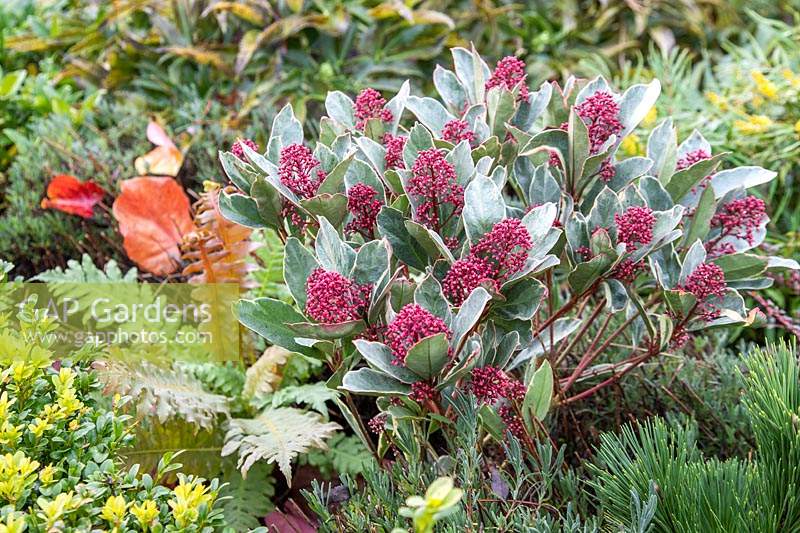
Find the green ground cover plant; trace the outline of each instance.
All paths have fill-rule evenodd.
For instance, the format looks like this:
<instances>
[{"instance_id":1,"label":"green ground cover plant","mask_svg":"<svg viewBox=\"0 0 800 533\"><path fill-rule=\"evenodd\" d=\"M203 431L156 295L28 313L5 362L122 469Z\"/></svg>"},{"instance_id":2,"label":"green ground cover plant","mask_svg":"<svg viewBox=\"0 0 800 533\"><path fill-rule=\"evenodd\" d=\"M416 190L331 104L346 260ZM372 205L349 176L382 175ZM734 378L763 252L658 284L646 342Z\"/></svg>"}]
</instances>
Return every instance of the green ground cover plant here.
<instances>
[{"instance_id":1,"label":"green ground cover plant","mask_svg":"<svg viewBox=\"0 0 800 533\"><path fill-rule=\"evenodd\" d=\"M53 329L53 322L29 305L20 311L21 330L9 329L4 316L0 338L2 369L0 373L0 450L0 526L7 532L104 529L110 531L221 531L225 525L219 505L220 487L218 482L178 473L176 481L168 487L160 483L182 467L173 461L174 454L164 455L152 472L142 471L137 464L126 468L120 458L133 439L129 429L129 417L118 411L125 398L115 397L113 407L107 408L97 399L100 385L88 362L88 350L62 357L52 353L46 343L32 343L31 338L41 338Z\"/></svg>"}]
</instances>

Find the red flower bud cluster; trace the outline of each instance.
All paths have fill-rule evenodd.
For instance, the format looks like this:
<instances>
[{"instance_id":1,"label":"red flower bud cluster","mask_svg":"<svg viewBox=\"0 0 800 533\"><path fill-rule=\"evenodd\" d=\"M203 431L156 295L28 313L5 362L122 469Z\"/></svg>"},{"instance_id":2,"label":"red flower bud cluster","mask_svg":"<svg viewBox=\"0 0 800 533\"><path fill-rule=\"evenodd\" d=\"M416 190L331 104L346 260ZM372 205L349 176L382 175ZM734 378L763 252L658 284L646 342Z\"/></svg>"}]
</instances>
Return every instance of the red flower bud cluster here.
<instances>
[{"instance_id":1,"label":"red flower bud cluster","mask_svg":"<svg viewBox=\"0 0 800 533\"><path fill-rule=\"evenodd\" d=\"M698 301L703 301L712 296L719 296L723 294L726 288L726 284L723 270L718 265L711 263L701 263L695 268L687 278L685 283L683 289L691 293L696 297Z\"/></svg>"},{"instance_id":2,"label":"red flower bud cluster","mask_svg":"<svg viewBox=\"0 0 800 533\"><path fill-rule=\"evenodd\" d=\"M259 150L259 146L255 142L250 139L240 139L233 143L230 149L231 153L238 158L243 161L247 161L244 155L244 152L242 146L244 145L257 152Z\"/></svg>"},{"instance_id":3,"label":"red flower bud cluster","mask_svg":"<svg viewBox=\"0 0 800 533\"><path fill-rule=\"evenodd\" d=\"M469 129L469 124L465 121L456 119L447 122L443 127L442 132L442 139L449 142L456 144L464 140L468 141L471 145L474 142L475 136L474 132Z\"/></svg>"},{"instance_id":4,"label":"red flower bud cluster","mask_svg":"<svg viewBox=\"0 0 800 533\"><path fill-rule=\"evenodd\" d=\"M521 220L509 218L496 223L490 231L471 247L468 255L454 263L443 280L443 292L454 305L460 305L477 286L485 282L491 282L497 291L502 283L523 268L529 251L533 245L530 235Z\"/></svg>"},{"instance_id":5,"label":"red flower bud cluster","mask_svg":"<svg viewBox=\"0 0 800 533\"><path fill-rule=\"evenodd\" d=\"M354 115L357 120L356 127L359 131L364 129L368 120L373 119L379 119L384 122L391 122L393 119L393 115L390 110L385 108L386 101L376 89L368 88L360 92L356 98L354 105Z\"/></svg>"},{"instance_id":6,"label":"red flower bud cluster","mask_svg":"<svg viewBox=\"0 0 800 533\"><path fill-rule=\"evenodd\" d=\"M384 158L385 162L385 166L386 170L398 168L401 169L405 168L403 157L403 152L407 137L403 136L394 136L388 133L385 133L383 139L383 143L385 147L386 151Z\"/></svg>"},{"instance_id":7,"label":"red flower bud cluster","mask_svg":"<svg viewBox=\"0 0 800 533\"><path fill-rule=\"evenodd\" d=\"M617 233L617 242L626 244L626 251L629 253L635 251L640 244L648 245L652 240L653 236L653 230L656 220L652 210L648 207L633 206L626 209L622 214L616 213L614 217Z\"/></svg>"},{"instance_id":8,"label":"red flower bud cluster","mask_svg":"<svg viewBox=\"0 0 800 533\"><path fill-rule=\"evenodd\" d=\"M696 149L686 154L681 158L677 161L676 166L677 171L683 170L702 160L710 159L711 155L706 150L702 149Z\"/></svg>"},{"instance_id":9,"label":"red flower bud cluster","mask_svg":"<svg viewBox=\"0 0 800 533\"><path fill-rule=\"evenodd\" d=\"M683 170L691 166L700 161L710 159L712 155L702 148L689 152L677 161L676 166L676 170L679 171ZM703 178L700 183L691 189L691 193L696 193L698 188L705 189L709 184L712 177L713 176L709 175Z\"/></svg>"},{"instance_id":10,"label":"red flower bud cluster","mask_svg":"<svg viewBox=\"0 0 800 533\"><path fill-rule=\"evenodd\" d=\"M378 197L378 192L370 186L363 183L357 183L347 191L347 207L353 218L346 226L345 230L352 233L359 232L368 236L372 235L373 229L378 215L383 205L381 201Z\"/></svg>"},{"instance_id":11,"label":"red flower bud cluster","mask_svg":"<svg viewBox=\"0 0 800 533\"><path fill-rule=\"evenodd\" d=\"M502 87L511 91L519 85L519 93L518 100L523 101L529 101L529 89L525 82L526 73L525 70L526 66L523 61L513 56L506 56L498 62L490 78L485 84L485 88L487 92L494 87Z\"/></svg>"},{"instance_id":12,"label":"red flower bud cluster","mask_svg":"<svg viewBox=\"0 0 800 533\"><path fill-rule=\"evenodd\" d=\"M746 240L751 246L755 244L755 232L766 220L766 205L764 201L754 196L748 196L727 203L711 219L711 228L721 228L720 238L727 237L733 237Z\"/></svg>"},{"instance_id":13,"label":"red flower bud cluster","mask_svg":"<svg viewBox=\"0 0 800 533\"><path fill-rule=\"evenodd\" d=\"M499 286L494 277L494 268L488 260L473 255L469 255L454 262L443 281L443 290L448 299L456 305L460 305L474 289L483 283L491 284L495 291L499 291Z\"/></svg>"},{"instance_id":14,"label":"red flower bud cluster","mask_svg":"<svg viewBox=\"0 0 800 533\"><path fill-rule=\"evenodd\" d=\"M594 155L598 153L606 141L613 135L619 135L624 128L619 118L620 109L611 93L604 91L598 91L585 99L581 104L574 107L575 111L587 127L590 145L590 154ZM607 183L615 176L616 170L610 158L602 162L598 173L601 180ZM550 166L561 167L561 163L555 152L551 150L549 161ZM559 128L566 131L568 127L568 122L563 122Z\"/></svg>"},{"instance_id":15,"label":"red flower bud cluster","mask_svg":"<svg viewBox=\"0 0 800 533\"><path fill-rule=\"evenodd\" d=\"M490 231L479 240L470 250L471 254L491 261L494 267L496 280L504 281L523 268L529 251L533 245L530 235L520 219L506 218L495 224Z\"/></svg>"},{"instance_id":16,"label":"red flower bud cluster","mask_svg":"<svg viewBox=\"0 0 800 533\"><path fill-rule=\"evenodd\" d=\"M404 306L387 327L385 335L387 343L393 354L394 358L393 363L397 365L403 365L409 349L424 338L440 333L445 333L448 339L451 337L452 333L442 319L436 316L417 304L409 304Z\"/></svg>"},{"instance_id":17,"label":"red flower bud cluster","mask_svg":"<svg viewBox=\"0 0 800 533\"><path fill-rule=\"evenodd\" d=\"M575 107L575 111L587 127L589 135L590 147L590 153L595 154L599 152L603 144L613 135L617 135L622 132L623 126L619 119L619 107L611 93L604 91L598 91L588 97L580 104Z\"/></svg>"},{"instance_id":18,"label":"red flower bud cluster","mask_svg":"<svg viewBox=\"0 0 800 533\"><path fill-rule=\"evenodd\" d=\"M462 211L464 202L464 188L457 181L457 176L454 166L446 160L443 152L435 148L419 151L417 158L412 167L412 175L409 181L408 192L417 198L419 203L415 212L415 219L421 223L433 229L440 230L442 224L447 222L451 216L457 216ZM445 206L449 206L452 211L442 222L442 210Z\"/></svg>"},{"instance_id":19,"label":"red flower bud cluster","mask_svg":"<svg viewBox=\"0 0 800 533\"><path fill-rule=\"evenodd\" d=\"M327 175L322 169L319 162L314 156L310 149L301 144L292 144L282 148L280 152L278 172L281 183L301 198L309 198L315 195L321 183Z\"/></svg>"},{"instance_id":20,"label":"red flower bud cluster","mask_svg":"<svg viewBox=\"0 0 800 533\"><path fill-rule=\"evenodd\" d=\"M524 386L522 383L507 376L501 369L487 365L486 367L474 368L471 373L470 389L472 392L481 403L493 403L499 399L504 398L512 400L517 400L523 398L525 393Z\"/></svg>"},{"instance_id":21,"label":"red flower bud cluster","mask_svg":"<svg viewBox=\"0 0 800 533\"><path fill-rule=\"evenodd\" d=\"M311 274L306 283L307 300L306 305L306 314L315 321L325 324L334 324L362 318L367 310L371 290L371 286L367 284L357 284L336 272L327 271L321 268L316 268Z\"/></svg>"},{"instance_id":22,"label":"red flower bud cluster","mask_svg":"<svg viewBox=\"0 0 800 533\"><path fill-rule=\"evenodd\" d=\"M711 263L701 263L694 269L680 288L694 295L697 300L697 304L696 313L702 320L709 321L716 319L719 315L719 310L715 305L707 300L713 297L719 297L723 295L727 287L723 271L718 265Z\"/></svg>"},{"instance_id":23,"label":"red flower bud cluster","mask_svg":"<svg viewBox=\"0 0 800 533\"><path fill-rule=\"evenodd\" d=\"M652 210L648 207L632 206L621 214L615 214L614 218L617 231L617 242L626 244L626 252L631 253L638 249L639 245L648 244L652 241L653 236L652 232L656 221ZM615 268L613 276L618 279L631 282L646 268L643 260L635 262L627 257L621 261Z\"/></svg>"},{"instance_id":24,"label":"red flower bud cluster","mask_svg":"<svg viewBox=\"0 0 800 533\"><path fill-rule=\"evenodd\" d=\"M371 432L376 435L381 435L385 430L385 425L388 419L388 413L380 413L375 416L369 420L367 424Z\"/></svg>"},{"instance_id":25,"label":"red flower bud cluster","mask_svg":"<svg viewBox=\"0 0 800 533\"><path fill-rule=\"evenodd\" d=\"M518 439L523 439L526 433L523 422L511 406L505 405L499 408L498 413L500 417L505 424L508 431Z\"/></svg>"},{"instance_id":26,"label":"red flower bud cluster","mask_svg":"<svg viewBox=\"0 0 800 533\"><path fill-rule=\"evenodd\" d=\"M280 152L278 168L279 179L288 189L302 198L309 198L315 195L326 174L320 167L320 163L313 155L310 149L300 144L292 144L282 148ZM281 216L290 218L291 223L304 232L307 222L294 206L285 198L282 202Z\"/></svg>"},{"instance_id":27,"label":"red flower bud cluster","mask_svg":"<svg viewBox=\"0 0 800 533\"><path fill-rule=\"evenodd\" d=\"M411 393L409 394L409 398L421 404L430 401L437 401L439 394L429 382L419 381L411 384Z\"/></svg>"}]
</instances>

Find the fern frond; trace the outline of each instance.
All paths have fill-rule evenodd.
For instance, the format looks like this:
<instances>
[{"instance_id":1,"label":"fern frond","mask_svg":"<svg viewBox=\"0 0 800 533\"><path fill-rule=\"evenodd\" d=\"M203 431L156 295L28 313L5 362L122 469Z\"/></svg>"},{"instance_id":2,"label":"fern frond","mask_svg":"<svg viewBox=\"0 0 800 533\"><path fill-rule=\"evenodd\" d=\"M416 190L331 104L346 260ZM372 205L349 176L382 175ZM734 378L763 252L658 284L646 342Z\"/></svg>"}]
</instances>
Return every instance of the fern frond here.
<instances>
[{"instance_id":1,"label":"fern frond","mask_svg":"<svg viewBox=\"0 0 800 533\"><path fill-rule=\"evenodd\" d=\"M225 437L225 445L222 451L224 457L238 452L238 465L244 477L257 461L264 460L268 463L276 463L291 487L291 462L299 454L315 448L327 449L326 440L342 427L332 422L323 422L320 415L292 408L266 408L256 419L231 419L230 428Z\"/></svg>"},{"instance_id":2,"label":"fern frond","mask_svg":"<svg viewBox=\"0 0 800 533\"><path fill-rule=\"evenodd\" d=\"M202 428L212 429L218 416L229 417L229 400L224 396L207 392L204 388L202 382L182 368L161 367L144 362L135 365L109 361L99 373L101 379L105 384L108 392L131 396L136 402L137 415L141 417L148 416L154 417L162 423L170 419L179 418Z\"/></svg>"},{"instance_id":3,"label":"fern frond","mask_svg":"<svg viewBox=\"0 0 800 533\"><path fill-rule=\"evenodd\" d=\"M123 274L116 261L111 260L101 269L96 266L88 254L83 254L81 261L69 260L65 269L58 267L41 273L31 279L38 281L47 282L90 283L133 283L137 281L138 272L136 268L132 268Z\"/></svg>"},{"instance_id":4,"label":"fern frond","mask_svg":"<svg viewBox=\"0 0 800 533\"><path fill-rule=\"evenodd\" d=\"M275 494L275 479L271 476L272 466L262 462L254 465L247 477L243 477L239 471L234 468L225 475L226 484L221 491L222 503L226 525L234 531L253 531L261 525L261 520L275 508L271 499Z\"/></svg>"},{"instance_id":5,"label":"fern frond","mask_svg":"<svg viewBox=\"0 0 800 533\"><path fill-rule=\"evenodd\" d=\"M176 363L185 369L198 379L208 391L226 396L232 398L240 396L244 386L245 376L245 372L241 364L228 361L224 363L207 363L183 362Z\"/></svg>"},{"instance_id":6,"label":"fern frond","mask_svg":"<svg viewBox=\"0 0 800 533\"><path fill-rule=\"evenodd\" d=\"M308 463L319 468L322 473L328 476L347 474L357 476L367 470L370 466L374 466L374 457L357 436L339 433L328 441L328 450L322 451L314 451L308 454Z\"/></svg>"},{"instance_id":7,"label":"fern frond","mask_svg":"<svg viewBox=\"0 0 800 533\"><path fill-rule=\"evenodd\" d=\"M250 399L255 397L273 392L282 379L281 368L287 362L290 352L282 347L274 346L267 348L258 360L251 366L247 369L246 374L243 392L244 397Z\"/></svg>"},{"instance_id":8,"label":"fern frond","mask_svg":"<svg viewBox=\"0 0 800 533\"><path fill-rule=\"evenodd\" d=\"M254 297L270 297L276 299L285 299L290 297L289 291L284 282L283 275L284 251L284 245L277 233L270 230L257 233L253 238L260 246L256 253L260 269L253 272L252 277L256 280L257 284L253 291Z\"/></svg>"},{"instance_id":9,"label":"fern frond","mask_svg":"<svg viewBox=\"0 0 800 533\"><path fill-rule=\"evenodd\" d=\"M222 216L219 206L219 199L223 189L217 184L207 182L205 191L194 205L194 219L197 230L186 236L182 248L182 258L187 264L182 273L190 283L198 284L217 283L236 283L245 288L253 284L247 280L248 274L255 269L255 265L246 261L250 254L260 246L250 239L253 230L227 220ZM231 191L236 189L230 186Z\"/></svg>"},{"instance_id":10,"label":"fern frond","mask_svg":"<svg viewBox=\"0 0 800 533\"><path fill-rule=\"evenodd\" d=\"M328 387L326 383L321 382L282 388L274 393L272 397L272 407L280 407L292 404L301 404L309 406L312 409L327 417L328 413L326 402L334 400L338 395L337 391Z\"/></svg>"}]
</instances>

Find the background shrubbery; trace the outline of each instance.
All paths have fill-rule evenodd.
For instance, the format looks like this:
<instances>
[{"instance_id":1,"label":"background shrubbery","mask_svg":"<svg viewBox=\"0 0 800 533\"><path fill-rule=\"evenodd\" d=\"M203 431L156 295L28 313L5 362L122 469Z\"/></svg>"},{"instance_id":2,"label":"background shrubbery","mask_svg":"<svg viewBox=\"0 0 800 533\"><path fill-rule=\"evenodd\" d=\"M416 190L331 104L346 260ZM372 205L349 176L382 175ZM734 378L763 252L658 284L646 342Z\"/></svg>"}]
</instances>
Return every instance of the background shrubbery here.
<instances>
[{"instance_id":1,"label":"background shrubbery","mask_svg":"<svg viewBox=\"0 0 800 533\"><path fill-rule=\"evenodd\" d=\"M751 164L778 172L776 180L748 191L765 200L770 218L766 240L756 253L797 259L800 242L798 189L800 141L800 28L796 1L511 1L243 0L135 0L111 3L98 0L17 1L0 5L0 258L13 263L12 277L121 283L126 280L185 281L201 253L213 248L223 259L202 271L203 279L239 282L248 299L270 297L289 309L295 295L283 281L284 237L271 229L249 232L228 243L218 204L224 194L204 182L231 185L217 155L244 137L266 149L275 115L289 102L308 139L319 139L327 94L337 90L354 97L368 86L391 98L408 78L412 94L433 96L433 69L451 65L450 47L475 45L491 65L508 54L523 58L531 91L543 82L603 76L620 89L659 78L662 95L635 132L620 140L620 158L647 155L648 136L667 117L673 117L680 141L699 127L722 159L720 169ZM105 496L125 497L124 525L136 529L133 506L152 498L164 527L172 522L170 502L178 479L161 461L163 450L182 453L183 473L220 479L209 524L243 531L265 525L303 527L318 521L322 530L388 531L444 515L435 531L463 531L478 522L502 530L576 531L619 526L635 531L729 528L787 530L797 526L792 502L779 504L777 492L797 490L776 464L789 451L795 380L771 383L772 371L796 377L792 347L768 348L749 356L753 345L800 334L800 273L786 270L769 272L775 284L760 291L740 289L746 303L766 313L766 328L733 328L692 339L684 349L640 366L623 380L547 421L555 447L542 438L532 447L511 438L504 445L485 437L480 404L469 393L457 398L458 423L425 442L400 434L379 463L351 425L356 417L364 424L389 405L335 391L343 376L332 361L282 351L249 334L242 363L119 369L95 364L103 395L83 353L72 358L80 401L94 409L75 418L82 425L104 423L115 436L96 440L102 451L73 459L84 467L54 488L33 475L25 476L27 496L2 506L3 525L27 512L31 531L43 527L42 508L61 493L91 491L96 503L71 512L63 495L64 523L114 527L103 516L119 511ZM171 274L156 275L134 265L112 207L125 181L139 174L135 161L153 149L147 125L159 123L183 155L175 179L195 207L188 213L202 230L175 244ZM45 456L66 431L61 420L51 428L53 438L36 443L28 417L44 409L59 369L41 363L31 380L43 394L22 423L26 458L65 473L64 458ZM64 173L98 185L105 194L87 219L42 206L53 177ZM464 491L457 504L440 506L426 488L443 475ZM709 493L764 496L699 504L692 498ZM284 434L262 430L277 421L294 438L284 450L273 443ZM252 454L283 463L257 461L244 477L240 458ZM763 424L784 427L780 453ZM3 364L3 391L15 394L11 366ZM109 411L108 399L116 392L131 399ZM132 436L121 430L128 414L138 421ZM114 482L97 487L98 471L109 473ZM671 483L691 486L684 494L670 492ZM18 335L5 329L5 351ZM417 458L399 451L423 445ZM608 353L609 361L622 357L619 346ZM763 515L781 515L767 526ZM760 410L758 401L781 408Z\"/></svg>"}]
</instances>

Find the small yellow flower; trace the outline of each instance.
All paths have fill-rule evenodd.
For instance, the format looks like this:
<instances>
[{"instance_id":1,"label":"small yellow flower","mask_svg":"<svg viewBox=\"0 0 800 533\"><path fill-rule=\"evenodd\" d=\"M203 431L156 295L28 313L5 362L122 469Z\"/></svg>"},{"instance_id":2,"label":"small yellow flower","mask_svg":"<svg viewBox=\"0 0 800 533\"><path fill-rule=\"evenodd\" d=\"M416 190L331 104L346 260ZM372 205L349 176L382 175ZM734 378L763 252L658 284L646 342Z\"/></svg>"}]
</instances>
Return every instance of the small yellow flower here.
<instances>
[{"instance_id":1,"label":"small yellow flower","mask_svg":"<svg viewBox=\"0 0 800 533\"><path fill-rule=\"evenodd\" d=\"M723 97L716 93L708 90L705 94L707 100L713 105L721 110L726 110L728 107Z\"/></svg>"},{"instance_id":2,"label":"small yellow flower","mask_svg":"<svg viewBox=\"0 0 800 533\"><path fill-rule=\"evenodd\" d=\"M744 120L736 120L734 123L734 128L741 133L746 134L757 134L765 132L772 124L772 120L768 117L763 115L753 115Z\"/></svg>"},{"instance_id":3,"label":"small yellow flower","mask_svg":"<svg viewBox=\"0 0 800 533\"><path fill-rule=\"evenodd\" d=\"M55 469L52 465L48 465L40 470L39 474L39 478L40 482L44 485L48 485L52 483L54 479Z\"/></svg>"},{"instance_id":4,"label":"small yellow flower","mask_svg":"<svg viewBox=\"0 0 800 533\"><path fill-rule=\"evenodd\" d=\"M778 89L764 74L757 70L752 70L750 74L756 85L757 91L762 95L769 100L775 100L778 96Z\"/></svg>"},{"instance_id":5,"label":"small yellow flower","mask_svg":"<svg viewBox=\"0 0 800 533\"><path fill-rule=\"evenodd\" d=\"M68 429L72 432L76 431L80 426L80 425L77 419L73 419L68 425Z\"/></svg>"},{"instance_id":6,"label":"small yellow flower","mask_svg":"<svg viewBox=\"0 0 800 533\"><path fill-rule=\"evenodd\" d=\"M636 134L630 134L624 138L621 142L620 147L625 155L630 156L637 156L642 154L642 147L641 142L639 138Z\"/></svg>"},{"instance_id":7,"label":"small yellow flower","mask_svg":"<svg viewBox=\"0 0 800 533\"><path fill-rule=\"evenodd\" d=\"M123 496L110 496L107 500L101 512L100 516L111 524L116 526L120 525L125 515L127 507L127 503Z\"/></svg>"},{"instance_id":8,"label":"small yellow flower","mask_svg":"<svg viewBox=\"0 0 800 533\"><path fill-rule=\"evenodd\" d=\"M140 504L134 504L131 508L131 512L137 519L142 526L143 527L149 526L155 519L159 513L158 509L152 500L146 500Z\"/></svg>"},{"instance_id":9,"label":"small yellow flower","mask_svg":"<svg viewBox=\"0 0 800 533\"><path fill-rule=\"evenodd\" d=\"M654 125L657 119L657 110L654 105L648 112L645 116L642 122L643 126L648 128Z\"/></svg>"},{"instance_id":10,"label":"small yellow flower","mask_svg":"<svg viewBox=\"0 0 800 533\"><path fill-rule=\"evenodd\" d=\"M785 80L794 88L800 88L800 76L797 76L792 70L788 68L784 68L782 71L782 75Z\"/></svg>"}]
</instances>

